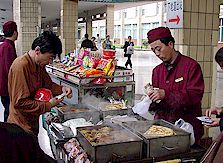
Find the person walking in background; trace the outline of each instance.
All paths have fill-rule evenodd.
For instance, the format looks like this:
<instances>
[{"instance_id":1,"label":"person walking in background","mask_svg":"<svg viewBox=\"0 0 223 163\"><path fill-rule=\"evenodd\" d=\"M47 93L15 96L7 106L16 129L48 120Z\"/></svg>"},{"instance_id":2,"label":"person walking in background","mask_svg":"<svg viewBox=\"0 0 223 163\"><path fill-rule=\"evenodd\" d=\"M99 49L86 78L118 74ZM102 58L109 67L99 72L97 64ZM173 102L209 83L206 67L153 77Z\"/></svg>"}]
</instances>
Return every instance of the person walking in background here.
<instances>
[{"instance_id":1,"label":"person walking in background","mask_svg":"<svg viewBox=\"0 0 223 163\"><path fill-rule=\"evenodd\" d=\"M85 34L84 38L85 36L85 38L82 43L81 46L81 48L90 48L92 51L93 47L93 44L91 40L90 41L88 37L90 36L87 34Z\"/></svg>"},{"instance_id":2,"label":"person walking in background","mask_svg":"<svg viewBox=\"0 0 223 163\"><path fill-rule=\"evenodd\" d=\"M100 51L101 45L101 39L98 33L97 35L96 41L97 43L97 49L99 49Z\"/></svg>"},{"instance_id":3,"label":"person walking in background","mask_svg":"<svg viewBox=\"0 0 223 163\"><path fill-rule=\"evenodd\" d=\"M16 58L17 56L16 54L15 43L14 43L18 36L17 27L16 23L13 21L7 21L3 26L3 31L5 38L3 42L3 43L0 44L0 91L1 101L5 109L4 114L4 122L7 122L7 119L9 115L9 108L10 102L8 90L8 75L10 67L13 62Z\"/></svg>"},{"instance_id":4,"label":"person walking in background","mask_svg":"<svg viewBox=\"0 0 223 163\"><path fill-rule=\"evenodd\" d=\"M130 36L128 36L128 41L125 41L125 43L123 47L124 49L124 56L127 57L127 60L125 64L126 69L129 64L131 69L132 67L131 57L134 52L134 48L132 47L134 47L134 43L131 41L132 37Z\"/></svg>"},{"instance_id":5,"label":"person walking in background","mask_svg":"<svg viewBox=\"0 0 223 163\"><path fill-rule=\"evenodd\" d=\"M51 31L45 31L38 37L34 40L32 44L31 49L23 55L14 60L11 67L9 71L8 83L8 87L10 99L10 111L8 119L8 122L16 124L21 127L26 131L33 134L37 137L39 130L39 116L42 114L51 110L51 108L59 104L63 99L59 99L55 97L45 101L40 101L35 99L35 95L41 87L42 88L47 89L51 91L54 97L55 96L62 94L62 93L69 98L73 97L72 96L72 92L71 88L70 88L53 83L50 77L46 71L45 66L53 61L54 58L62 52L62 45L60 39Z\"/></svg>"},{"instance_id":6,"label":"person walking in background","mask_svg":"<svg viewBox=\"0 0 223 163\"><path fill-rule=\"evenodd\" d=\"M97 51L98 49L96 45L95 40L97 38L93 37L92 36L91 40L93 44L93 48L90 50L94 51Z\"/></svg>"},{"instance_id":7,"label":"person walking in background","mask_svg":"<svg viewBox=\"0 0 223 163\"><path fill-rule=\"evenodd\" d=\"M174 123L181 118L185 121L189 123L193 126L195 138L195 142L199 144L199 141L203 135L204 131L202 123L196 118L202 115L201 103L204 91L204 81L202 71L200 66L198 62L191 58L182 54L174 48L175 41L171 34L169 28L165 27L161 27L150 30L147 34L148 42L150 45L151 49L160 60L163 62L157 66L153 69L152 76L152 87L158 89L153 89L150 91L148 93L149 98L153 101L149 109L155 112L155 119L163 119L172 123Z\"/></svg>"},{"instance_id":8,"label":"person walking in background","mask_svg":"<svg viewBox=\"0 0 223 163\"><path fill-rule=\"evenodd\" d=\"M104 40L102 45L103 49L112 49L113 45L111 39L110 41L110 37L108 34L106 37L106 40Z\"/></svg>"}]
</instances>

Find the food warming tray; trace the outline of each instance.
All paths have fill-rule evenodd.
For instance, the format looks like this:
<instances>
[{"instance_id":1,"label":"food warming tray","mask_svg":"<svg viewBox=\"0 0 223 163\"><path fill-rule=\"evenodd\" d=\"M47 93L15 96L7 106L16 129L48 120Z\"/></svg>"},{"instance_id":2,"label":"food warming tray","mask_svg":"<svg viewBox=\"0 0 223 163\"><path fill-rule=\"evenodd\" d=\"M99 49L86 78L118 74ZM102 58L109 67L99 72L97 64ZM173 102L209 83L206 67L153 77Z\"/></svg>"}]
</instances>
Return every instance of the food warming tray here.
<instances>
[{"instance_id":1,"label":"food warming tray","mask_svg":"<svg viewBox=\"0 0 223 163\"><path fill-rule=\"evenodd\" d=\"M106 107L112 104L110 103L100 103L98 109L100 110L101 118L102 119L106 119L104 118L108 116L108 115L112 116L119 115L128 115L132 114L132 109L128 107L124 108L120 108L112 109Z\"/></svg>"},{"instance_id":2,"label":"food warming tray","mask_svg":"<svg viewBox=\"0 0 223 163\"><path fill-rule=\"evenodd\" d=\"M121 161L134 160L141 159L142 147L142 139L140 138L135 134L119 125L107 123L108 124L97 125L99 126L93 126L83 127L77 128L77 138L81 145L94 162L99 163L105 163L110 162ZM104 136L98 140L100 141L95 143L92 141L90 141L88 137L81 132L83 132L87 130L98 130L104 127L109 127L113 130L109 132L109 135Z\"/></svg>"},{"instance_id":3,"label":"food warming tray","mask_svg":"<svg viewBox=\"0 0 223 163\"><path fill-rule=\"evenodd\" d=\"M100 120L100 112L98 111L94 108L87 105L81 104L78 104L74 105L68 105L61 107L58 108L58 114L61 118L63 122L70 119L83 118L87 121L91 120L90 121L95 124L99 122Z\"/></svg>"},{"instance_id":4,"label":"food warming tray","mask_svg":"<svg viewBox=\"0 0 223 163\"><path fill-rule=\"evenodd\" d=\"M160 157L177 154L178 153L182 153L188 151L190 148L190 133L188 133L181 129L176 127L172 124L163 120L154 120L150 121L143 121L129 122L123 123L123 126L135 133L143 139L143 157ZM171 136L157 137L153 137L143 134L153 125L158 125L166 127L173 129L173 130L176 134Z\"/></svg>"}]
</instances>

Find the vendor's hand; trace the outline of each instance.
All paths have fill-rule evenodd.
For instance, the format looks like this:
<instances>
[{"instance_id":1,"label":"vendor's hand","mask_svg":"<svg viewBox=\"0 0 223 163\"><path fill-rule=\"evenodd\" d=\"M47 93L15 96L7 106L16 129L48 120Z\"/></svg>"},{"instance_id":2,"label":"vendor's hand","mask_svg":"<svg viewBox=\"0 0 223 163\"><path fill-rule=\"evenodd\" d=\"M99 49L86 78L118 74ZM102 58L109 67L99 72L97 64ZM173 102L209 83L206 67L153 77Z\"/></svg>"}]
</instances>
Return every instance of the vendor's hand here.
<instances>
[{"instance_id":1,"label":"vendor's hand","mask_svg":"<svg viewBox=\"0 0 223 163\"><path fill-rule=\"evenodd\" d=\"M206 110L206 116L211 117L211 114L220 115L221 112L222 114L223 110L222 108L220 108L214 107L216 108L211 108Z\"/></svg>"},{"instance_id":2,"label":"vendor's hand","mask_svg":"<svg viewBox=\"0 0 223 163\"><path fill-rule=\"evenodd\" d=\"M163 100L165 96L165 90L163 89L155 89L148 94L148 95L151 100L157 102L155 101L162 100Z\"/></svg>"},{"instance_id":3,"label":"vendor's hand","mask_svg":"<svg viewBox=\"0 0 223 163\"><path fill-rule=\"evenodd\" d=\"M55 98L50 99L49 101L51 105L51 107L53 107L57 105L64 100L62 99L64 98L58 99L54 97Z\"/></svg>"},{"instance_id":4,"label":"vendor's hand","mask_svg":"<svg viewBox=\"0 0 223 163\"><path fill-rule=\"evenodd\" d=\"M68 97L66 98L72 98L72 89L68 87L62 87L62 91L65 95L66 96Z\"/></svg>"},{"instance_id":5,"label":"vendor's hand","mask_svg":"<svg viewBox=\"0 0 223 163\"><path fill-rule=\"evenodd\" d=\"M144 89L145 93L149 95L150 94L152 93L154 89L152 85L149 83L147 83L144 87Z\"/></svg>"},{"instance_id":6,"label":"vendor's hand","mask_svg":"<svg viewBox=\"0 0 223 163\"><path fill-rule=\"evenodd\" d=\"M213 118L210 120L214 121L210 124L205 124L205 127L210 128L211 127L215 127L219 126L220 120L220 118Z\"/></svg>"}]
</instances>

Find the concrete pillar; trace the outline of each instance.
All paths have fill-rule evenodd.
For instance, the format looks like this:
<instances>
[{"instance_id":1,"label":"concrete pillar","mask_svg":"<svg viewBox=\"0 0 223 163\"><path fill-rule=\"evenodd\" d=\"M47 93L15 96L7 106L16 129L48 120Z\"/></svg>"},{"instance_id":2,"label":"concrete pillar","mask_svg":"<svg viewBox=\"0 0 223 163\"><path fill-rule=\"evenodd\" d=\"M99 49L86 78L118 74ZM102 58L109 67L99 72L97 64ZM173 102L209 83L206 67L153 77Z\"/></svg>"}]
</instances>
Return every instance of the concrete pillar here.
<instances>
[{"instance_id":1,"label":"concrete pillar","mask_svg":"<svg viewBox=\"0 0 223 163\"><path fill-rule=\"evenodd\" d=\"M123 44L123 46L125 42L124 33L124 13L122 9L121 11L121 32L120 36L121 36L120 40L120 44Z\"/></svg>"},{"instance_id":2,"label":"concrete pillar","mask_svg":"<svg viewBox=\"0 0 223 163\"><path fill-rule=\"evenodd\" d=\"M18 40L16 41L16 45L17 55L21 55L31 49L31 45L34 39L36 38L37 34L38 18L38 0L14 0L13 3L13 16L14 20L17 24L18 28Z\"/></svg>"},{"instance_id":3,"label":"concrete pillar","mask_svg":"<svg viewBox=\"0 0 223 163\"><path fill-rule=\"evenodd\" d=\"M142 45L142 28L141 17L142 7L140 6L138 7L137 8L138 13L137 16L138 14L137 21L137 45Z\"/></svg>"},{"instance_id":4,"label":"concrete pillar","mask_svg":"<svg viewBox=\"0 0 223 163\"><path fill-rule=\"evenodd\" d=\"M38 6L38 25L36 26L37 30L37 34L38 36L41 32L41 4L39 1Z\"/></svg>"},{"instance_id":5,"label":"concrete pillar","mask_svg":"<svg viewBox=\"0 0 223 163\"><path fill-rule=\"evenodd\" d=\"M202 106L203 112L211 106L212 95L216 93L214 91L215 86L216 76L212 76L216 70L216 67L213 67L213 56L215 53L218 42L218 35L219 17L218 19L219 11L219 0L184 0L183 3L184 8L183 19L183 29L176 29L173 31L176 42L176 48L185 55L187 55L194 59L198 61L202 69L203 74L205 83L205 90L202 102Z\"/></svg>"},{"instance_id":6,"label":"concrete pillar","mask_svg":"<svg viewBox=\"0 0 223 163\"><path fill-rule=\"evenodd\" d=\"M106 15L107 13L106 20L106 35L109 34L111 39L115 38L114 37L114 5L108 5L106 9Z\"/></svg>"},{"instance_id":7,"label":"concrete pillar","mask_svg":"<svg viewBox=\"0 0 223 163\"><path fill-rule=\"evenodd\" d=\"M164 19L166 14L165 11L166 10L165 7L166 9L165 2L161 2L159 3L158 3L160 11L159 9L159 11L161 14L160 13L161 17L160 22L159 22L161 26L165 26L165 22L164 24L165 20Z\"/></svg>"},{"instance_id":8,"label":"concrete pillar","mask_svg":"<svg viewBox=\"0 0 223 163\"><path fill-rule=\"evenodd\" d=\"M61 38L63 46L63 51L62 55L67 54L67 53L72 51L76 48L77 44L78 36L78 0L69 1L65 0L61 0Z\"/></svg>"},{"instance_id":9,"label":"concrete pillar","mask_svg":"<svg viewBox=\"0 0 223 163\"><path fill-rule=\"evenodd\" d=\"M90 39L92 36L92 20L91 16L87 11L86 16L86 31L88 32L86 32L89 36Z\"/></svg>"}]
</instances>

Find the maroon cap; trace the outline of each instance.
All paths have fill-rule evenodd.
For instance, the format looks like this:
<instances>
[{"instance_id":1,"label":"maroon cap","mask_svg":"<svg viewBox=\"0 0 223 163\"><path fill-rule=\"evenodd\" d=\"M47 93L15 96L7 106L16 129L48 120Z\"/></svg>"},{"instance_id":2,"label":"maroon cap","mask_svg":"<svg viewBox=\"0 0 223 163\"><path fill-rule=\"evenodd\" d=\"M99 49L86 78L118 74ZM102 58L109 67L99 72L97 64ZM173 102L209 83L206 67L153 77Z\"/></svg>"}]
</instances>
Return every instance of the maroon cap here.
<instances>
[{"instance_id":1,"label":"maroon cap","mask_svg":"<svg viewBox=\"0 0 223 163\"><path fill-rule=\"evenodd\" d=\"M17 31L17 26L15 22L13 21L10 21L6 22L3 26L3 32L12 32L10 31L14 32L12 31Z\"/></svg>"},{"instance_id":2,"label":"maroon cap","mask_svg":"<svg viewBox=\"0 0 223 163\"><path fill-rule=\"evenodd\" d=\"M151 30L147 33L148 42L151 43L157 40L160 40L161 38L172 37L171 33L168 27L157 27L159 28L155 28Z\"/></svg>"}]
</instances>

